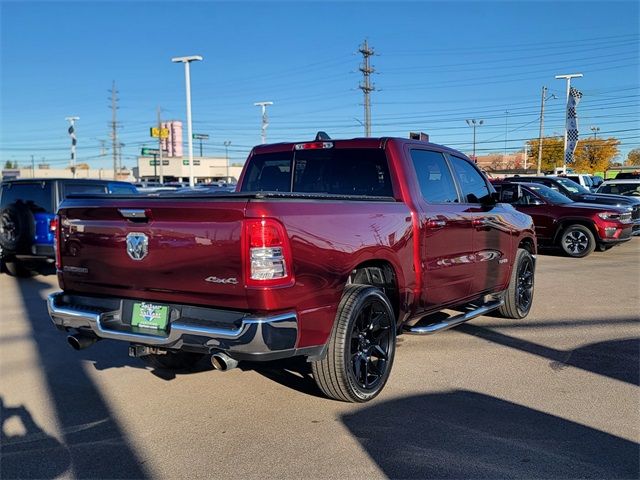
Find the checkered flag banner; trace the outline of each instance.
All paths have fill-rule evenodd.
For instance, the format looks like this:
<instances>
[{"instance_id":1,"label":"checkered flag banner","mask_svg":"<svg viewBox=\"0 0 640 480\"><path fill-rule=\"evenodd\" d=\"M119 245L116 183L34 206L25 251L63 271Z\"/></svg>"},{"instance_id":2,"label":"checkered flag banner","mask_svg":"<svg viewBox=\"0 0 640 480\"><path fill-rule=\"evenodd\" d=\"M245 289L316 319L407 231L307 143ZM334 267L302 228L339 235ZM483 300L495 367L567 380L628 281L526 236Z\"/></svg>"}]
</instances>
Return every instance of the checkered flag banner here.
<instances>
[{"instance_id":1,"label":"checkered flag banner","mask_svg":"<svg viewBox=\"0 0 640 480\"><path fill-rule=\"evenodd\" d=\"M582 93L571 86L567 106L566 128L567 132L567 144L565 154L565 163L570 165L573 161L573 158L579 137L576 108L582 96Z\"/></svg>"},{"instance_id":2,"label":"checkered flag banner","mask_svg":"<svg viewBox=\"0 0 640 480\"><path fill-rule=\"evenodd\" d=\"M75 132L75 130L73 124L69 127L68 132L71 138L72 150L71 155L71 159L75 161L75 157L76 151L75 153L77 142L77 138Z\"/></svg>"}]
</instances>

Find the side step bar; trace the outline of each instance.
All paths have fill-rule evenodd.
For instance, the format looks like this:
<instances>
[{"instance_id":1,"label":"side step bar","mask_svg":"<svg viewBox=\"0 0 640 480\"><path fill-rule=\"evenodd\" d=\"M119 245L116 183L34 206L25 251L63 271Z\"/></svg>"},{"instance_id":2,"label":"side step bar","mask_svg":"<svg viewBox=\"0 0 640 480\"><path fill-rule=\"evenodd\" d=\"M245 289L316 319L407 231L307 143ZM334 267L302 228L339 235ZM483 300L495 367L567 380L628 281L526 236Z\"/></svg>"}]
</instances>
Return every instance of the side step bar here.
<instances>
[{"instance_id":1,"label":"side step bar","mask_svg":"<svg viewBox=\"0 0 640 480\"><path fill-rule=\"evenodd\" d=\"M503 305L504 301L502 300L497 300L495 301L489 302L474 310L458 315L449 318L443 321L437 323L421 326L412 327L406 330L406 334L427 335L442 331L451 328L494 310Z\"/></svg>"}]
</instances>

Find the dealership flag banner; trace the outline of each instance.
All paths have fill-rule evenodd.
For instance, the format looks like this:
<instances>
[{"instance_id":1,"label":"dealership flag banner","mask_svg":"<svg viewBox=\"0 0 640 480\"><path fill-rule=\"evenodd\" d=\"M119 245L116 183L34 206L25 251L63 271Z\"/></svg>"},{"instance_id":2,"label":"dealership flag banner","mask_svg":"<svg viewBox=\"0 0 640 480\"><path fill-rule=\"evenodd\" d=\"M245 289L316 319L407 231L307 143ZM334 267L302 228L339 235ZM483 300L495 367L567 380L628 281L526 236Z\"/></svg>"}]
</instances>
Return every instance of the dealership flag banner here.
<instances>
[{"instance_id":1,"label":"dealership flag banner","mask_svg":"<svg viewBox=\"0 0 640 480\"><path fill-rule=\"evenodd\" d=\"M565 155L565 164L570 164L573 162L573 158L579 136L576 108L582 96L582 93L571 86L567 106L566 121L567 141Z\"/></svg>"}]
</instances>

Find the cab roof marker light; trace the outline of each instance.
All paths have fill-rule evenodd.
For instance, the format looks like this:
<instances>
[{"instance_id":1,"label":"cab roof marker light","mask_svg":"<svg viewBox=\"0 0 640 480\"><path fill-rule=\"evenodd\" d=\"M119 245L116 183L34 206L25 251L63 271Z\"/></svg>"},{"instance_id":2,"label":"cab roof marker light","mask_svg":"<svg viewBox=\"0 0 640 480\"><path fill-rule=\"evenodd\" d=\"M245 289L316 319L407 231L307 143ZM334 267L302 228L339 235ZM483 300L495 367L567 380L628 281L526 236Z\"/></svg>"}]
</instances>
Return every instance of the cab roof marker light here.
<instances>
[{"instance_id":1,"label":"cab roof marker light","mask_svg":"<svg viewBox=\"0 0 640 480\"><path fill-rule=\"evenodd\" d=\"M312 142L308 143L295 144L295 150L300 150L321 149L326 149L333 148L334 145L333 142Z\"/></svg>"}]
</instances>

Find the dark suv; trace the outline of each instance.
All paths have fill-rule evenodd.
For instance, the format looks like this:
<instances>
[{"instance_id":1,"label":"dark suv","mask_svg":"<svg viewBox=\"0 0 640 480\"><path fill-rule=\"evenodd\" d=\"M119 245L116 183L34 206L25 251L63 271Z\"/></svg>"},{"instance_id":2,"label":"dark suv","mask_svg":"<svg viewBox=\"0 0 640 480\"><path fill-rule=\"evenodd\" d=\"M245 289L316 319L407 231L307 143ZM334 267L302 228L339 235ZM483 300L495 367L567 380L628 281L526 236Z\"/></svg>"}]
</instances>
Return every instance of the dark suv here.
<instances>
[{"instance_id":1,"label":"dark suv","mask_svg":"<svg viewBox=\"0 0 640 480\"><path fill-rule=\"evenodd\" d=\"M102 180L78 179L17 179L3 181L0 185L0 259L4 271L15 276L27 276L33 273L33 265L54 259L54 234L55 224L51 225L56 211L63 199L72 194L101 193L124 194L134 194L138 192L132 184L125 182Z\"/></svg>"}]
</instances>

